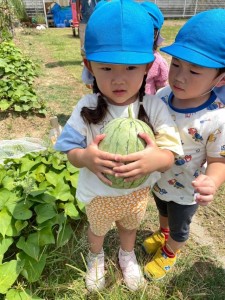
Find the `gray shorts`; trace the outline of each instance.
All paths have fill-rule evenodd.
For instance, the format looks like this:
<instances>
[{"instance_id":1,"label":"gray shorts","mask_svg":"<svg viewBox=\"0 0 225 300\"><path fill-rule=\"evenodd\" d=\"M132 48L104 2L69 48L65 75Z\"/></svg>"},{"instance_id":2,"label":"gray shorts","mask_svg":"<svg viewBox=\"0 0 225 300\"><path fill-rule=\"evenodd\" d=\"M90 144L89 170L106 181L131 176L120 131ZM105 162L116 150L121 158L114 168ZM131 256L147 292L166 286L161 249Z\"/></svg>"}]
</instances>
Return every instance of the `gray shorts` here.
<instances>
[{"instance_id":1,"label":"gray shorts","mask_svg":"<svg viewBox=\"0 0 225 300\"><path fill-rule=\"evenodd\" d=\"M188 205L184 205L178 204L172 201L168 202L160 199L153 193L154 199L160 215L164 217L168 217L168 222L170 230L170 237L177 242L184 242L189 239L190 224L193 216L197 210L198 206L198 204Z\"/></svg>"}]
</instances>

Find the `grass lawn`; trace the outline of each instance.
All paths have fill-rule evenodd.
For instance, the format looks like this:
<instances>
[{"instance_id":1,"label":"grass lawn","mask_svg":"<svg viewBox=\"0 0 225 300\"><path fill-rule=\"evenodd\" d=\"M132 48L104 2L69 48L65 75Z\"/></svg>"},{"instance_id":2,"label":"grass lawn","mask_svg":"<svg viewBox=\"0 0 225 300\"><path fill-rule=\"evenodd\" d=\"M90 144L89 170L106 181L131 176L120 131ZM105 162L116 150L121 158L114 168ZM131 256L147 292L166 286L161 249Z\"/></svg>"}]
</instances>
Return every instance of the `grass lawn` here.
<instances>
[{"instance_id":1,"label":"grass lawn","mask_svg":"<svg viewBox=\"0 0 225 300\"><path fill-rule=\"evenodd\" d=\"M215 254L225 257L225 203L225 186L219 190L216 200L210 207L200 208L196 218L203 233L198 239L193 234L180 254L173 272L164 279L157 282L147 281L144 289L136 292L129 292L123 284L121 273L117 261L117 255L119 244L118 234L114 227L107 235L104 246L106 257L106 288L101 292L92 295L86 290L84 282L85 268L85 257L88 251L86 235L87 223L85 219L74 223L74 232L73 237L67 245L59 249L53 249L49 258L41 280L30 285L22 279L17 284L17 288L30 288L35 296L48 300L69 300L88 299L95 300L99 299L118 300L134 299L143 300L200 300L211 299L220 300L225 299L225 272ZM20 48L36 62L40 65L38 77L35 84L38 95L48 103L48 114L45 119L38 116L30 116L25 118L4 114L0 114L0 139L13 138L27 135L44 138L48 136L49 128L49 118L53 115L57 115L62 127L70 115L74 106L83 94L90 92L81 81L81 63L79 39L73 37L71 28L57 29L53 28L40 32L32 29L20 30L16 31L15 42ZM151 258L143 253L141 245L144 238L151 232L157 229L158 221L155 204L151 201L145 218L137 235L136 255L142 267ZM164 45L172 42L183 21L166 21L161 35L166 39ZM210 244L203 241L208 241L210 236Z\"/></svg>"}]
</instances>

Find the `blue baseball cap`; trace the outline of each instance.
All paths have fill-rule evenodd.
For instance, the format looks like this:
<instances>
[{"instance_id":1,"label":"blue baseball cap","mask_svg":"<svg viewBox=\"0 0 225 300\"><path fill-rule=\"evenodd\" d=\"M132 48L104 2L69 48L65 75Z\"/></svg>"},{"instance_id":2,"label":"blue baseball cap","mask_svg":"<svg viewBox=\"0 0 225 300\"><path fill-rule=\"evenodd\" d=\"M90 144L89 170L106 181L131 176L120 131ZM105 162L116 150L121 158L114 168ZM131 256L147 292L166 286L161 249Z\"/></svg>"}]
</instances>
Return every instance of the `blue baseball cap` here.
<instances>
[{"instance_id":1,"label":"blue baseball cap","mask_svg":"<svg viewBox=\"0 0 225 300\"><path fill-rule=\"evenodd\" d=\"M161 48L160 50L172 56L190 63L209 68L225 68L225 9L218 8L202 12L194 16L185 23L178 33L173 44L169 46Z\"/></svg>"},{"instance_id":2,"label":"blue baseball cap","mask_svg":"<svg viewBox=\"0 0 225 300\"><path fill-rule=\"evenodd\" d=\"M148 13L152 18L154 28L160 30L164 22L164 17L161 11L158 6L154 3L153 2L145 1L146 2L141 2L140 5L145 8Z\"/></svg>"},{"instance_id":3,"label":"blue baseball cap","mask_svg":"<svg viewBox=\"0 0 225 300\"><path fill-rule=\"evenodd\" d=\"M153 47L154 35L154 30L153 23L146 10L140 5L132 0L112 0L101 5L93 12L87 24L85 35L84 47L87 60L103 63L120 64L145 64L154 61Z\"/></svg>"}]
</instances>

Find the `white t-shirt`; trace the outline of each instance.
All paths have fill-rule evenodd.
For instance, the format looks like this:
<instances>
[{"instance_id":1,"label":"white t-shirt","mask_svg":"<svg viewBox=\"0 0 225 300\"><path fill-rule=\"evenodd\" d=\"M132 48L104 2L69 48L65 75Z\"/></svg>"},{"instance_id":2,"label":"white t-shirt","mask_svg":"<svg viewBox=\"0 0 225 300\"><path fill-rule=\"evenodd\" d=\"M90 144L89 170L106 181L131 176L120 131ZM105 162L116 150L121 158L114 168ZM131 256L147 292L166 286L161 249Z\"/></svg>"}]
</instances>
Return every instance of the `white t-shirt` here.
<instances>
[{"instance_id":1,"label":"white t-shirt","mask_svg":"<svg viewBox=\"0 0 225 300\"><path fill-rule=\"evenodd\" d=\"M155 185L153 191L159 198L165 201L173 201L177 203L187 205L195 203L194 198L194 190L191 183L198 175L205 172L205 168L206 156L213 157L225 157L225 104L212 92L209 99L199 107L186 109L178 109L174 107L171 102L173 96L170 87L165 87L158 92L157 94L167 105L171 115L177 125L180 135L183 147L184 155L176 158L174 166L167 171L161 174L161 177Z\"/></svg>"},{"instance_id":2,"label":"white t-shirt","mask_svg":"<svg viewBox=\"0 0 225 300\"><path fill-rule=\"evenodd\" d=\"M128 117L128 105L122 106L113 105L108 102L108 112L104 120L97 124L89 124L85 123L80 114L82 107L96 108L97 104L97 94L90 94L83 97L76 106L55 146L56 151L57 150L66 152L75 148L84 148L92 142L96 135L103 133L105 126L110 120L121 117ZM176 126L171 117L165 104L160 99L155 96L145 96L143 100L143 104L155 134L157 146L163 149L168 149L177 154L182 154L183 152L178 132ZM144 183L137 188L125 189L116 189L106 185L92 172L85 167L80 169L78 184L76 192L76 196L81 202L88 203L96 196L117 196L126 195L136 190L150 186L150 187L160 178L160 172L153 172ZM140 105L138 98L131 106L131 110L134 118L137 118Z\"/></svg>"}]
</instances>

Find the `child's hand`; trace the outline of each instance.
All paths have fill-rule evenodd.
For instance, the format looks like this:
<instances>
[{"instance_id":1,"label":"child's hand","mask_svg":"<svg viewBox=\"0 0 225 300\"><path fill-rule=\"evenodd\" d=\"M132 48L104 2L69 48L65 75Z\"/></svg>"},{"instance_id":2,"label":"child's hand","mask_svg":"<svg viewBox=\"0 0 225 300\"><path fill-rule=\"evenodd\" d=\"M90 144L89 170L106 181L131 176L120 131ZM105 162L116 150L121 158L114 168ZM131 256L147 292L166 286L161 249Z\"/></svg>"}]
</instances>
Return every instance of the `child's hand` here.
<instances>
[{"instance_id":1,"label":"child's hand","mask_svg":"<svg viewBox=\"0 0 225 300\"><path fill-rule=\"evenodd\" d=\"M208 205L209 203L213 201L214 196L216 192L216 185L212 178L206 175L201 174L195 179L197 180L192 181L192 184L195 190L196 194L195 200L199 205L204 206Z\"/></svg>"},{"instance_id":2,"label":"child's hand","mask_svg":"<svg viewBox=\"0 0 225 300\"><path fill-rule=\"evenodd\" d=\"M116 156L116 161L123 163L123 165L114 167L113 170L115 172L115 176L120 177L125 177L126 182L132 181L155 171L164 171L173 164L174 160L174 156L171 151L159 149L157 146L146 133L140 133L139 136L144 139L147 145L145 149L141 151L127 155L121 156L120 157Z\"/></svg>"},{"instance_id":3,"label":"child's hand","mask_svg":"<svg viewBox=\"0 0 225 300\"><path fill-rule=\"evenodd\" d=\"M101 180L105 183L109 185L112 185L111 181L107 179L104 175L105 174L115 175L114 174L113 168L121 165L121 163L115 161L115 154L113 154L99 150L97 145L101 142L100 141L106 136L102 134L103 135L97 135L93 142L84 149L74 149L68 152L68 157L71 163L79 168L84 167L88 168L91 171Z\"/></svg>"}]
</instances>

